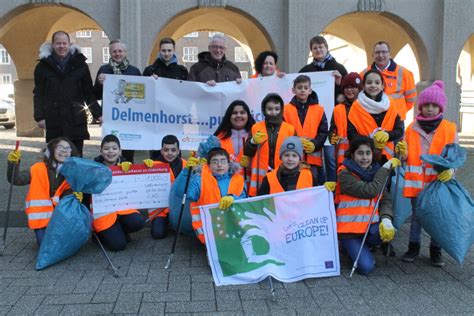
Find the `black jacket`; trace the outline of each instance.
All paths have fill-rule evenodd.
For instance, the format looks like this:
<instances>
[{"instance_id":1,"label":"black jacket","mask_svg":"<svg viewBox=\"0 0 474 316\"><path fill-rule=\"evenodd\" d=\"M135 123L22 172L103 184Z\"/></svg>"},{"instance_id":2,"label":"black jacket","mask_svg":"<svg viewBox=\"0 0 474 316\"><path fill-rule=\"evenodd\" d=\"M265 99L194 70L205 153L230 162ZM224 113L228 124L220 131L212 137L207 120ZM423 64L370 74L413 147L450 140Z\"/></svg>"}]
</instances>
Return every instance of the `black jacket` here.
<instances>
[{"instance_id":1,"label":"black jacket","mask_svg":"<svg viewBox=\"0 0 474 316\"><path fill-rule=\"evenodd\" d=\"M300 69L299 73L311 72L330 71L338 70L341 75L342 75L342 80L348 73L345 67L341 64L337 62L335 58L333 58L325 63L325 68L321 68L313 63L313 62L305 66L301 69ZM341 88L340 85L335 84L335 104L337 104L337 96L344 93L343 92Z\"/></svg>"},{"instance_id":2,"label":"black jacket","mask_svg":"<svg viewBox=\"0 0 474 316\"><path fill-rule=\"evenodd\" d=\"M188 76L188 72L187 68L183 66L176 63L171 63L167 65L160 59L158 57L152 65L148 66L144 69L143 76L151 76L154 74L160 77L181 80L187 80Z\"/></svg>"},{"instance_id":3,"label":"black jacket","mask_svg":"<svg viewBox=\"0 0 474 316\"><path fill-rule=\"evenodd\" d=\"M35 121L46 120L46 141L61 136L65 136L72 140L80 140L89 139L89 135L87 127L86 113L84 109L85 104L89 105L89 109L95 118L102 116L102 109L98 104L94 95L92 81L88 66L85 61L86 57L80 53L78 47L72 46L70 59L67 63L63 72L60 71L52 55L52 49L51 44L45 43L40 49L40 59L35 69L34 74L35 87L33 91L34 97L34 117Z\"/></svg>"},{"instance_id":4,"label":"black jacket","mask_svg":"<svg viewBox=\"0 0 474 316\"><path fill-rule=\"evenodd\" d=\"M113 74L113 70L111 66L108 64L103 64L99 69L97 73L94 85L94 93L97 100L102 100L103 89L103 85L98 82L97 77L101 74ZM142 76L140 70L136 67L129 65L126 70L122 72L122 75L138 76Z\"/></svg>"},{"instance_id":5,"label":"black jacket","mask_svg":"<svg viewBox=\"0 0 474 316\"><path fill-rule=\"evenodd\" d=\"M241 78L241 76L239 68L224 56L221 61L217 61L212 58L209 52L202 52L198 54L198 62L191 67L188 79L190 81L195 81L204 83L208 81L213 80L218 83L221 82L234 81L238 78Z\"/></svg>"}]
</instances>

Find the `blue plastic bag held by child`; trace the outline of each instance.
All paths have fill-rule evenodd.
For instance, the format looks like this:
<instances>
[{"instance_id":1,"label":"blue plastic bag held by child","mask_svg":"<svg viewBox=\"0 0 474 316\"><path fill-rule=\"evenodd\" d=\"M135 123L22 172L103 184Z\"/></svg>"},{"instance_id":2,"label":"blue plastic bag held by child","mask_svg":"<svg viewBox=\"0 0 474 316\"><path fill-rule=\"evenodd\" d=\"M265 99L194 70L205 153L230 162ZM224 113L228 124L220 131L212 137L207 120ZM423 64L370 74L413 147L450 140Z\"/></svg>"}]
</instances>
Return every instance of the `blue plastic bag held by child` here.
<instances>
[{"instance_id":1,"label":"blue plastic bag held by child","mask_svg":"<svg viewBox=\"0 0 474 316\"><path fill-rule=\"evenodd\" d=\"M36 269L40 270L63 260L73 255L88 241L91 231L92 220L88 209L76 199L74 195L70 195L61 199L54 210L50 221L46 229L45 235L40 247L36 265ZM112 175L111 170L104 165L99 163L75 157L71 157L66 160L60 170L61 173L74 191L92 194L96 193L100 193L112 182Z\"/></svg>"},{"instance_id":2,"label":"blue plastic bag held by child","mask_svg":"<svg viewBox=\"0 0 474 316\"><path fill-rule=\"evenodd\" d=\"M431 183L419 194L417 202L417 215L423 227L438 244L461 265L473 242L474 234L474 204L469 194L460 183L453 179L444 183L438 180ZM466 158L466 151L457 144L447 144L440 155L421 155L422 161L433 165L433 167L438 173L446 169L455 168L462 166Z\"/></svg>"},{"instance_id":3,"label":"blue plastic bag held by child","mask_svg":"<svg viewBox=\"0 0 474 316\"><path fill-rule=\"evenodd\" d=\"M395 228L400 229L401 227L410 216L411 214L411 208L412 208L410 199L403 196L403 190L405 179L405 170L400 167L395 171L400 173L398 177L396 175L392 177L392 187L390 193L393 205L393 224Z\"/></svg>"}]
</instances>

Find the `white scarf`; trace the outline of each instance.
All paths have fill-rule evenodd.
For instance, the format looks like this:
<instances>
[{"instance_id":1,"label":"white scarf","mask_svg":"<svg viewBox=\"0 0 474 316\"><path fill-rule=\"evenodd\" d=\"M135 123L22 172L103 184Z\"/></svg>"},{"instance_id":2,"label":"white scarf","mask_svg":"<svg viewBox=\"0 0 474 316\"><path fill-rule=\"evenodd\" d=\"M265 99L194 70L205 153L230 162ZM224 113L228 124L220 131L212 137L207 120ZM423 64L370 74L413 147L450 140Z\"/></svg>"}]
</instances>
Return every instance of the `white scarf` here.
<instances>
[{"instance_id":1,"label":"white scarf","mask_svg":"<svg viewBox=\"0 0 474 316\"><path fill-rule=\"evenodd\" d=\"M383 112L387 111L390 105L390 101L388 97L385 93L382 94L382 98L380 102L378 102L374 100L369 98L364 92L365 91L361 91L358 96L358 100L359 102L366 111L371 114L379 114Z\"/></svg>"}]
</instances>

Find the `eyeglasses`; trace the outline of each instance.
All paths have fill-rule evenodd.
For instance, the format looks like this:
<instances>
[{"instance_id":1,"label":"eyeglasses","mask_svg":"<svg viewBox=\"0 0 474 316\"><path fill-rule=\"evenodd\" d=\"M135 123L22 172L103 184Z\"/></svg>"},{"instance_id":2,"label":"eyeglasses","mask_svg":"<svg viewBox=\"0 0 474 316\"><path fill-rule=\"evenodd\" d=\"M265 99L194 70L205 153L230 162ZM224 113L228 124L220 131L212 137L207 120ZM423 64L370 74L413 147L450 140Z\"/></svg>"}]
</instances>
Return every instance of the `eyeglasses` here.
<instances>
[{"instance_id":1,"label":"eyeglasses","mask_svg":"<svg viewBox=\"0 0 474 316\"><path fill-rule=\"evenodd\" d=\"M56 149L60 151L67 152L71 152L72 150L72 148L70 147L65 147L61 145L57 145L59 146L56 146Z\"/></svg>"},{"instance_id":2,"label":"eyeglasses","mask_svg":"<svg viewBox=\"0 0 474 316\"><path fill-rule=\"evenodd\" d=\"M209 49L218 50L224 50L227 48L224 46L213 45L209 46L211 48Z\"/></svg>"},{"instance_id":3,"label":"eyeglasses","mask_svg":"<svg viewBox=\"0 0 474 316\"><path fill-rule=\"evenodd\" d=\"M215 165L224 165L228 163L228 160L226 159L220 159L222 160L216 159L211 159L210 164Z\"/></svg>"},{"instance_id":4,"label":"eyeglasses","mask_svg":"<svg viewBox=\"0 0 474 316\"><path fill-rule=\"evenodd\" d=\"M377 55L384 55L390 52L386 50L382 50L384 51L375 51L374 54Z\"/></svg>"}]
</instances>

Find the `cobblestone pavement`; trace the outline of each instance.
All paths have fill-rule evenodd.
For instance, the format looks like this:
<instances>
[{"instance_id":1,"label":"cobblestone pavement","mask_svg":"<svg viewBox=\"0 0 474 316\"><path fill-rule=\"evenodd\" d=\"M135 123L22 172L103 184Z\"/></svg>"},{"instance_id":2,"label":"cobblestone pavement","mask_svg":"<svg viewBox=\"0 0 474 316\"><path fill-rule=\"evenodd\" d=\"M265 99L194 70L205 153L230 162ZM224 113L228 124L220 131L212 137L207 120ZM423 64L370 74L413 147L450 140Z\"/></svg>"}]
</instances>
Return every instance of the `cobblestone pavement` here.
<instances>
[{"instance_id":1,"label":"cobblestone pavement","mask_svg":"<svg viewBox=\"0 0 474 316\"><path fill-rule=\"evenodd\" d=\"M181 236L172 266L168 271L163 269L171 246L173 234L161 241L151 240L149 228L131 236L132 240L124 252L110 254L113 261L119 268L119 277L114 277L97 245L90 242L77 255L43 271L35 271L34 266L38 249L32 232L22 226L9 229L5 255L0 258L0 315L7 314L118 314L197 314L248 315L341 314L382 314L386 315L407 314L474 314L474 250L470 251L462 267L458 265L449 257L445 256L446 265L441 269L429 266L427 236L423 235L422 256L412 264L402 263L399 257L407 248L407 224L397 235L393 244L398 256L385 262L385 257L377 254L377 269L368 277L357 275L349 279L350 263L343 255L341 277L305 280L286 284L274 282L276 290L275 301L271 297L267 282L251 285L215 287L207 263L204 249L196 240ZM23 153L23 167L28 167L37 156L44 140L22 138L21 148ZM474 190L474 182L472 170L474 166L474 151L469 149L468 161L458 173L458 178L472 194ZM6 155L14 145L14 132L0 129L0 161L4 174L6 167ZM15 187L13 210L17 213L16 225L22 225L20 217L26 189ZM85 157L92 157L97 153L99 141L98 127L92 127L93 138L85 153ZM8 185L3 175L0 182L2 210L5 211ZM462 138L463 145L470 146L474 144L473 138Z\"/></svg>"}]
</instances>

